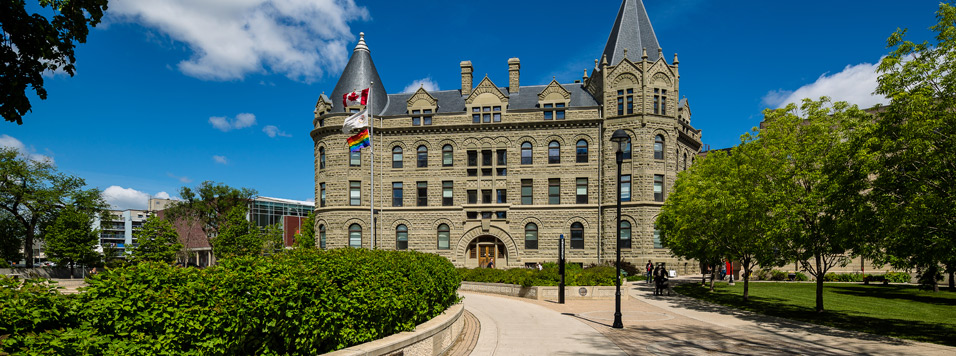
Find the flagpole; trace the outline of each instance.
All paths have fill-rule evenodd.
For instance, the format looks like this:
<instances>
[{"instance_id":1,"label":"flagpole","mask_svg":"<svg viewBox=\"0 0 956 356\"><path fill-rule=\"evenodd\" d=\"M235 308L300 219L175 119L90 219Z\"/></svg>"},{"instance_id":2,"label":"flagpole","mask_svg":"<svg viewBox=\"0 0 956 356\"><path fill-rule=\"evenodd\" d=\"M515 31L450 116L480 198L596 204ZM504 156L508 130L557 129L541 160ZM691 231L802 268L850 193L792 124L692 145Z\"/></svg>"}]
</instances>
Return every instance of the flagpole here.
<instances>
[{"instance_id":1,"label":"flagpole","mask_svg":"<svg viewBox=\"0 0 956 356\"><path fill-rule=\"evenodd\" d=\"M374 138L373 140L374 127L372 99L373 86L374 82L370 82L366 109L367 109L370 128L369 130L370 150L370 220L370 249L375 249L375 231L374 208Z\"/></svg>"}]
</instances>

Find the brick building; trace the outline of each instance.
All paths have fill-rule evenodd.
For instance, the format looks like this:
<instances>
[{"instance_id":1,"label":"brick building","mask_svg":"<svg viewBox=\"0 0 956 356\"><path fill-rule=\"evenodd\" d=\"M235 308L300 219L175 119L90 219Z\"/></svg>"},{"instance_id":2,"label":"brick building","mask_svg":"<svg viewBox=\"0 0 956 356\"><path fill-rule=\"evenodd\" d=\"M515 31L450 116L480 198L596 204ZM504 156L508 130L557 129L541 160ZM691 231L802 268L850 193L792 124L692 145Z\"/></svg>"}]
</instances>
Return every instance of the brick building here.
<instances>
[{"instance_id":1,"label":"brick building","mask_svg":"<svg viewBox=\"0 0 956 356\"><path fill-rule=\"evenodd\" d=\"M677 55L665 59L641 0L623 0L603 53L590 72L571 83L520 84L520 59L507 59L509 82L497 84L486 78L474 78L472 62L461 61L461 89L395 94L386 94L363 34L330 97L322 93L316 105L314 123L316 226L317 243L330 248L348 247L419 250L443 255L457 266L477 267L493 261L498 268L521 267L531 263L557 260L558 238L564 234L569 262L586 264L615 260L617 183L616 146L609 139L616 129L629 133L622 170L622 257L636 264L665 261L682 274L696 270L695 262L679 261L661 246L653 223L678 173L690 166L701 147L701 132L691 126L688 101L680 98ZM344 119L363 106L343 107L342 95L370 85L374 118L373 163L366 148L360 154L350 154L341 129ZM370 222L370 204L375 198L375 226ZM370 165L374 165L374 178L370 178Z\"/></svg>"}]
</instances>

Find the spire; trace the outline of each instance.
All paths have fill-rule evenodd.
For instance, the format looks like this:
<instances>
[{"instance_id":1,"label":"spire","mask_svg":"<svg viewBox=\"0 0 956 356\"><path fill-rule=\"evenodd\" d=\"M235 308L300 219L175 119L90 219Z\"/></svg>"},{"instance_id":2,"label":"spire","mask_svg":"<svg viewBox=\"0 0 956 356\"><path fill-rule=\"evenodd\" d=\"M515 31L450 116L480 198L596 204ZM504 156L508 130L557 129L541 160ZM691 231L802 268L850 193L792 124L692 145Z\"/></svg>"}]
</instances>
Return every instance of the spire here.
<instances>
[{"instance_id":1,"label":"spire","mask_svg":"<svg viewBox=\"0 0 956 356\"><path fill-rule=\"evenodd\" d=\"M360 90L369 87L369 82L373 83L371 87L372 114L377 115L383 111L387 103L387 94L375 67L370 54L370 50L364 39L364 32L361 32L359 40L354 50L333 91L330 99L333 105L332 113L340 113L344 112L342 101L343 95L354 90Z\"/></svg>"},{"instance_id":2,"label":"spire","mask_svg":"<svg viewBox=\"0 0 956 356\"><path fill-rule=\"evenodd\" d=\"M635 49L640 48L660 48L659 44L644 6L642 0L624 0L621 6L603 53L607 58L609 65L617 65L624 57L625 48ZM659 54L651 52L647 59L652 62L660 58Z\"/></svg>"}]
</instances>

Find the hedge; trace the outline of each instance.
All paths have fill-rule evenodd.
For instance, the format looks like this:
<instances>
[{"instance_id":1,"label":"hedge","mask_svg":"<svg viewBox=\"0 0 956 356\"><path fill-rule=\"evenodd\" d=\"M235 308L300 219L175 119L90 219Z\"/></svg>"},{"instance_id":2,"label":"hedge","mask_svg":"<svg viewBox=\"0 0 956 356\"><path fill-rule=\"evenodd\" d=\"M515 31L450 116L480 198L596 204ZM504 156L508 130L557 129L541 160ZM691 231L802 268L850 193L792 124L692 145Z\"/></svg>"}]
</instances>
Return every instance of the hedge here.
<instances>
[{"instance_id":1,"label":"hedge","mask_svg":"<svg viewBox=\"0 0 956 356\"><path fill-rule=\"evenodd\" d=\"M521 285L525 287L536 286L557 286L560 281L557 263L550 262L543 264L542 270L522 268L504 269L477 268L473 269L461 268L456 269L463 281L490 283L503 283ZM567 264L565 268L565 285L572 286L615 286L615 270L612 266L602 265L591 266L584 268L575 264ZM622 278L627 278L626 273L622 273Z\"/></svg>"},{"instance_id":2,"label":"hedge","mask_svg":"<svg viewBox=\"0 0 956 356\"><path fill-rule=\"evenodd\" d=\"M267 257L244 257L221 260L219 265L206 269L172 267L164 264L143 263L119 269L110 269L89 279L83 292L75 295L63 295L51 290L48 283L28 282L31 288L1 288L4 297L0 302L0 350L15 355L51 354L120 355L300 355L323 353L381 338L398 332L413 330L416 325L435 317L456 302L460 279L449 261L441 256L410 251L372 251L361 249L338 249L334 250L295 250Z\"/></svg>"}]
</instances>

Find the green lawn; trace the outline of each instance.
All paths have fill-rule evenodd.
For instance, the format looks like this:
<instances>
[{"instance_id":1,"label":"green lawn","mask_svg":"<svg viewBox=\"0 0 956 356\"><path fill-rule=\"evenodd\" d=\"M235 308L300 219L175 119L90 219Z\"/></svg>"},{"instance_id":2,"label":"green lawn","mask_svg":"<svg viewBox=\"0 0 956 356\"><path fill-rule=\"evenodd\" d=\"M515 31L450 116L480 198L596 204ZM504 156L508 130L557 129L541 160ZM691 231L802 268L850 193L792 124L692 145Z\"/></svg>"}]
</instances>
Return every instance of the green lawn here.
<instances>
[{"instance_id":1,"label":"green lawn","mask_svg":"<svg viewBox=\"0 0 956 356\"><path fill-rule=\"evenodd\" d=\"M826 283L824 289L824 306L827 311L819 315L815 311L815 283L765 283L750 283L750 301L746 303L742 300L743 282L730 287L725 283L718 283L715 293L711 293L699 284L683 284L674 289L682 294L715 303L765 314L840 328L952 346L956 346L956 293L948 291L932 292L919 290L914 286L892 285L888 286L833 283Z\"/></svg>"}]
</instances>

